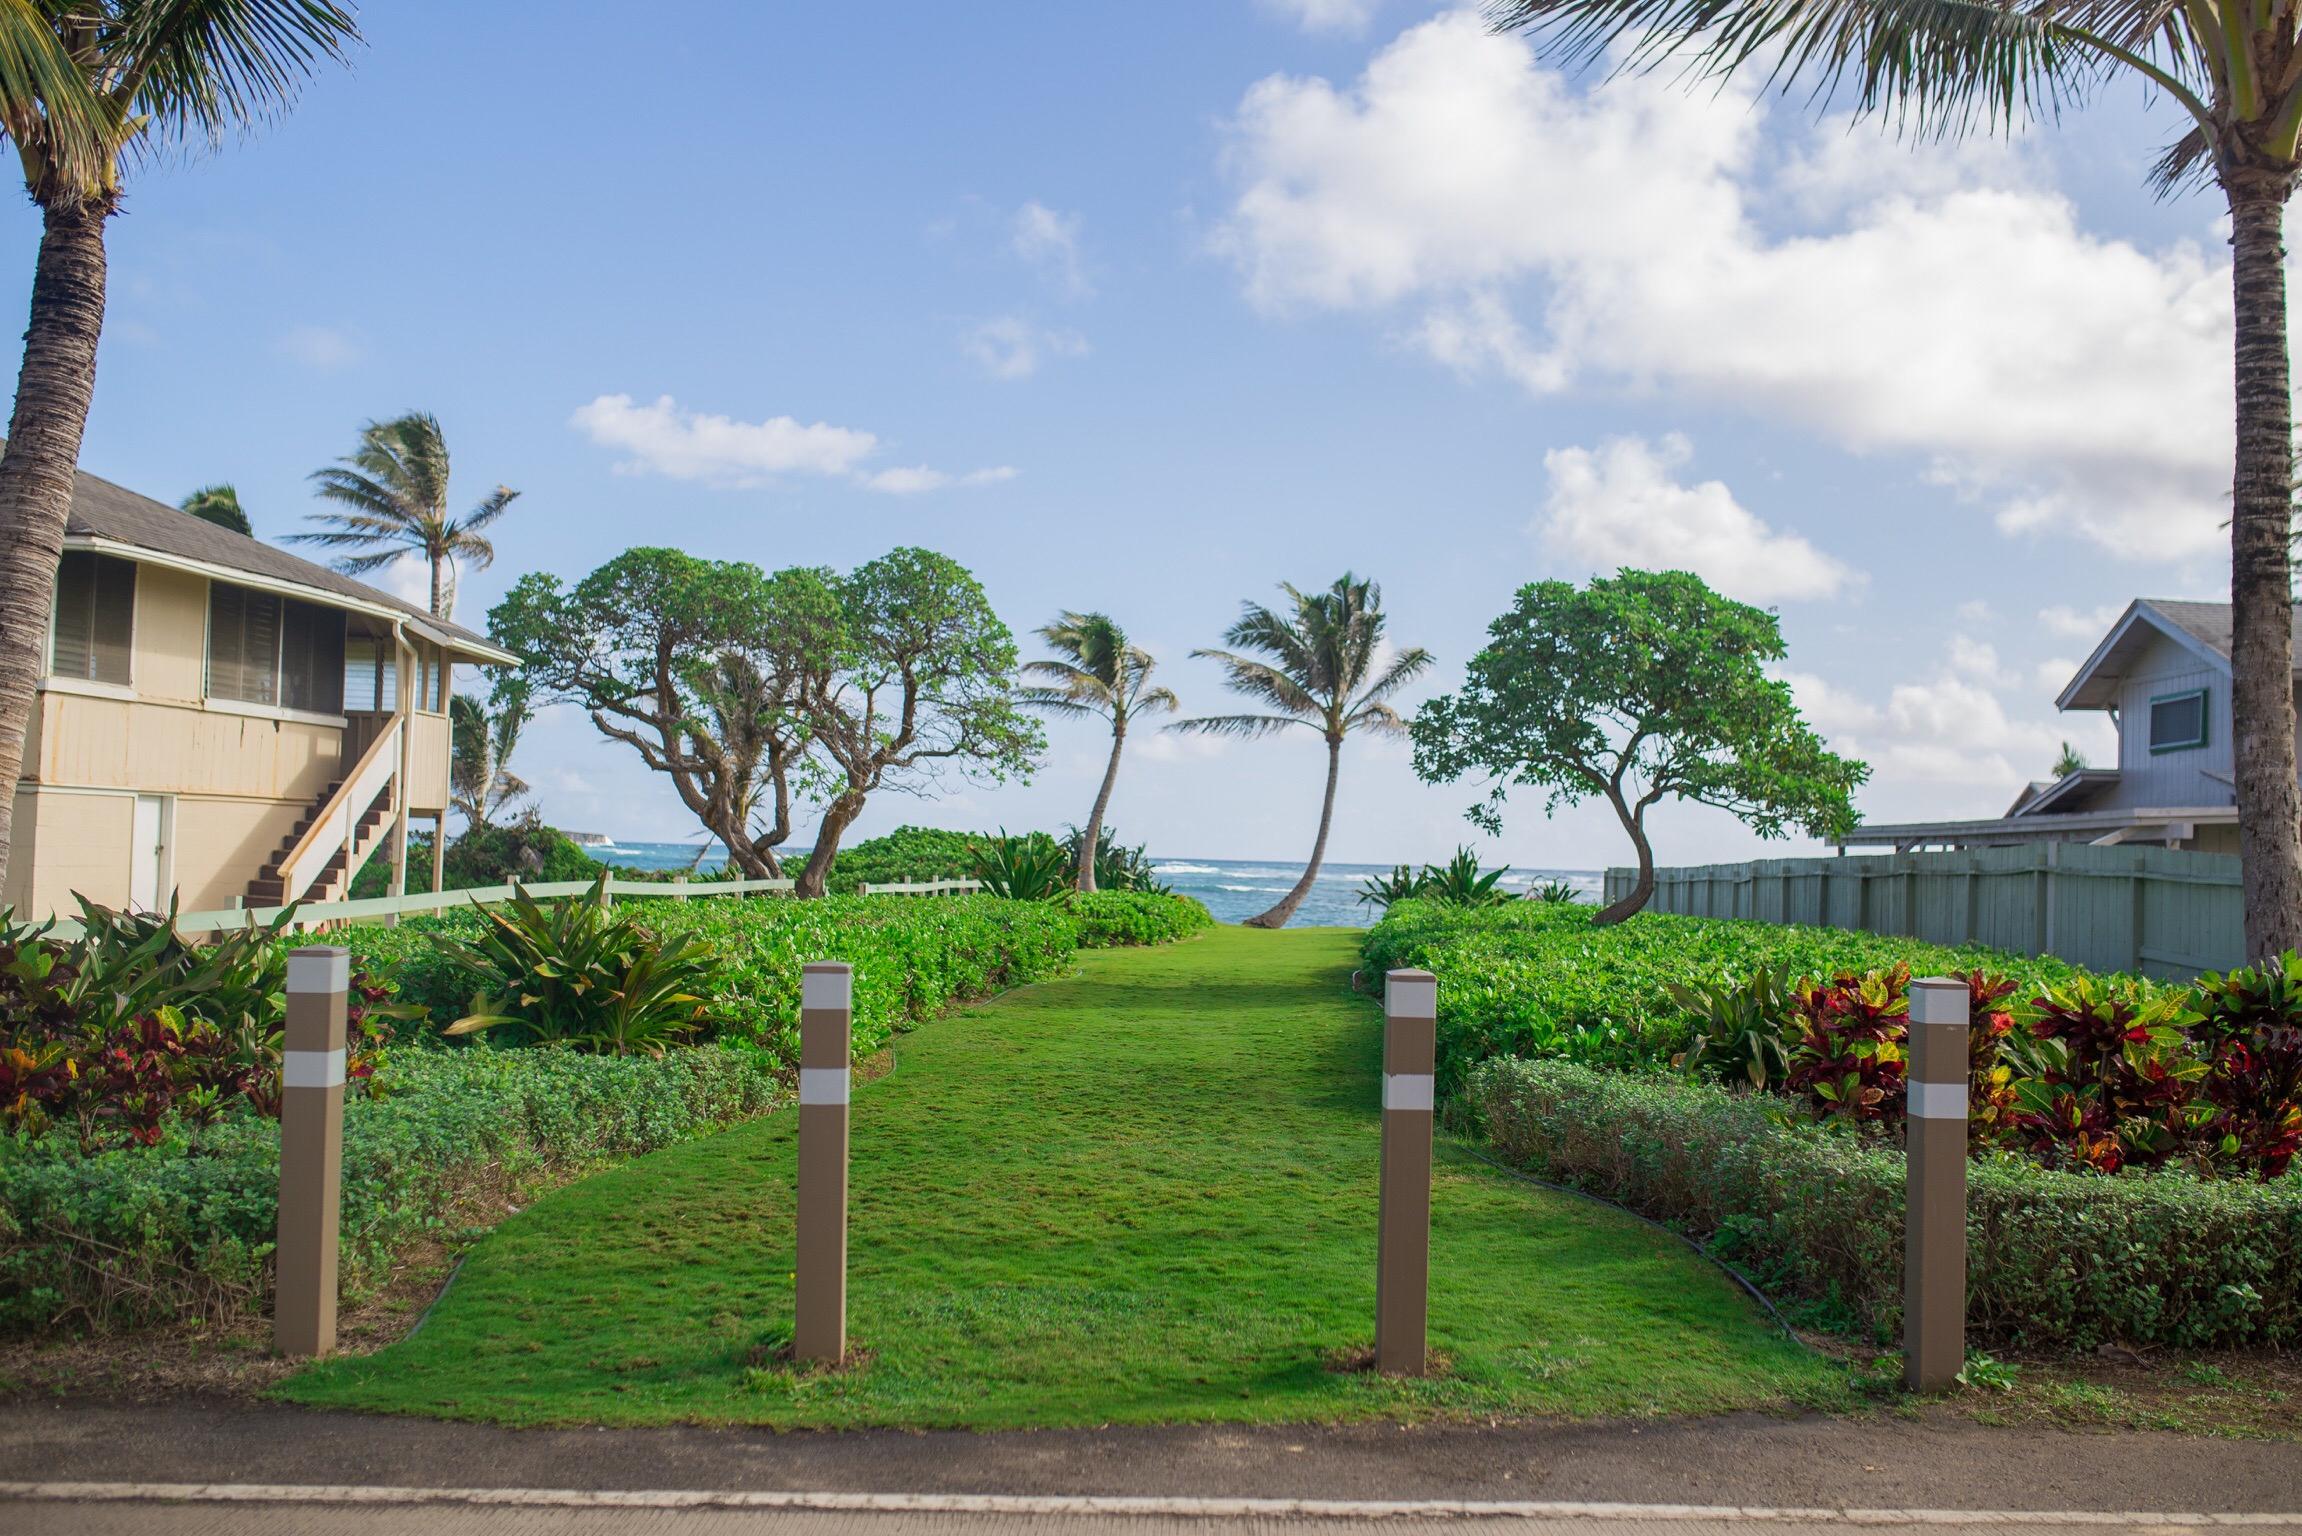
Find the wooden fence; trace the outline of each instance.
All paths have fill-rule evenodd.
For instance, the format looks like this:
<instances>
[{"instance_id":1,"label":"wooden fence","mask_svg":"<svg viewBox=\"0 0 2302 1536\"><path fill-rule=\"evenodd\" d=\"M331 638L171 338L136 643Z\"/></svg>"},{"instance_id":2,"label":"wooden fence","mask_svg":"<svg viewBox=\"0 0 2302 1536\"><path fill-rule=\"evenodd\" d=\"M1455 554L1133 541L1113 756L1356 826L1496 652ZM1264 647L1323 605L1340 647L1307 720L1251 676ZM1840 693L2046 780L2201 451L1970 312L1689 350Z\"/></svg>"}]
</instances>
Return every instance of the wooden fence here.
<instances>
[{"instance_id":1,"label":"wooden fence","mask_svg":"<svg viewBox=\"0 0 2302 1536\"><path fill-rule=\"evenodd\" d=\"M1835 927L1909 936L1947 945L1977 943L2033 955L2050 954L2091 969L2132 971L2168 979L2244 964L2240 860L2235 856L2153 848L2044 843L1951 851L1770 860L1736 864L1659 869L1650 911ZM1605 872L1605 897L1611 902L1630 891L1636 871L1616 867Z\"/></svg>"}]
</instances>

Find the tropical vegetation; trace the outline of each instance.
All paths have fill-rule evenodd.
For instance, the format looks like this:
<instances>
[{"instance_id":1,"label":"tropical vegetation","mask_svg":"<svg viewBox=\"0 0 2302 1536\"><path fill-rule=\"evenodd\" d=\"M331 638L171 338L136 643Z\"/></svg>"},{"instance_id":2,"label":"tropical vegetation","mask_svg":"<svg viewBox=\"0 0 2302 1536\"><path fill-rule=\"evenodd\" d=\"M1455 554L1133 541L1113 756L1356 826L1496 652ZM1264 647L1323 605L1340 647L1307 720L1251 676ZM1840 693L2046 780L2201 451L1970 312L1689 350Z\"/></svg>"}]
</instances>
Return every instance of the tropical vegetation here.
<instances>
[{"instance_id":1,"label":"tropical vegetation","mask_svg":"<svg viewBox=\"0 0 2302 1536\"><path fill-rule=\"evenodd\" d=\"M1025 662L1023 676L1039 680L1019 690L1016 700L1030 709L1061 717L1094 717L1110 722L1110 752L1088 822L1072 846L1075 887L1084 893L1097 890L1104 821L1116 781L1129 726L1141 717L1180 708L1173 691L1149 682L1156 663L1148 652L1130 643L1124 631L1106 614L1066 612L1037 632L1056 657Z\"/></svg>"},{"instance_id":2,"label":"tropical vegetation","mask_svg":"<svg viewBox=\"0 0 2302 1536\"><path fill-rule=\"evenodd\" d=\"M1283 928L1306 899L1319 873L1332 823L1343 743L1353 732L1379 736L1403 736L1406 726L1389 699L1431 664L1431 655L1419 646L1393 651L1386 644L1387 619L1377 584L1346 573L1326 589L1308 593L1282 582L1287 601L1284 613L1250 601L1224 637L1230 649L1196 649L1192 655L1217 661L1225 671L1228 688L1268 707L1268 712L1202 716L1175 723L1174 730L1246 738L1272 736L1299 725L1319 732L1326 748L1326 778L1317 833L1304 874L1272 908L1246 921L1252 927Z\"/></svg>"},{"instance_id":3,"label":"tropical vegetation","mask_svg":"<svg viewBox=\"0 0 2302 1536\"><path fill-rule=\"evenodd\" d=\"M241 505L235 488L230 483L217 483L200 488L188 494L179 504L179 509L206 522L243 535L253 536L252 524Z\"/></svg>"},{"instance_id":4,"label":"tropical vegetation","mask_svg":"<svg viewBox=\"0 0 2302 1536\"><path fill-rule=\"evenodd\" d=\"M13 841L13 812L36 690L45 665L46 634L106 313L107 224L121 204L130 161L169 149L211 147L285 110L317 66L342 60L361 39L349 9L327 0L96 0L69 6L15 2L0 8L0 132L15 151L42 224L14 404L0 461L0 612L13 617L0 631L0 876L5 874Z\"/></svg>"},{"instance_id":5,"label":"tropical vegetation","mask_svg":"<svg viewBox=\"0 0 2302 1536\"><path fill-rule=\"evenodd\" d=\"M464 515L450 513L450 457L440 422L428 412L413 412L387 421L370 421L361 428L357 448L337 464L312 473L316 494L341 509L307 515L319 529L288 534L287 539L344 551L333 560L337 569L352 575L372 573L410 555L426 563L429 573L429 612L442 619L451 618L460 567L482 569L493 563L495 548L487 532L521 493L499 484Z\"/></svg>"},{"instance_id":6,"label":"tropical vegetation","mask_svg":"<svg viewBox=\"0 0 2302 1536\"><path fill-rule=\"evenodd\" d=\"M464 816L468 828L482 827L529 793L528 783L510 771L509 764L522 732L533 715L527 680L516 675L498 682L488 703L458 692L449 701L451 740L449 783L452 808Z\"/></svg>"},{"instance_id":7,"label":"tropical vegetation","mask_svg":"<svg viewBox=\"0 0 2302 1536\"><path fill-rule=\"evenodd\" d=\"M2247 954L2259 959L2302 948L2302 785L2298 785L2293 664L2291 540L2294 509L2294 432L2284 220L2302 161L2302 10L2278 5L2075 4L2067 0L1763 0L1689 7L1674 0L1497 0L1490 12L1499 27L1526 30L1573 62L1619 57L1639 65L1680 67L1690 80L1748 72L1787 91L1803 88L1818 109L1846 104L1923 138L2019 131L2117 79L2176 106L2185 123L2150 175L2161 193L2213 181L2230 211L2236 419L2231 528L2232 707L2244 726L2234 744Z\"/></svg>"},{"instance_id":8,"label":"tropical vegetation","mask_svg":"<svg viewBox=\"0 0 2302 1536\"><path fill-rule=\"evenodd\" d=\"M1787 654L1775 614L1723 598L1692 573L1625 570L1582 587L1554 579L1522 586L1511 611L1490 624L1488 645L1471 660L1462 690L1424 705L1412 725L1416 773L1434 784L1474 776L1489 787L1466 817L1491 835L1501 831L1503 807L1513 787L1541 789L1546 814L1595 796L1609 804L1633 847L1638 873L1631 889L1597 915L1602 926L1636 914L1653 895L1656 865L1646 820L1656 803L1673 798L1726 810L1764 838L1799 830L1826 840L1856 825L1851 793L1869 777L1866 765L1833 753L1802 717L1786 684L1766 670Z\"/></svg>"}]
</instances>

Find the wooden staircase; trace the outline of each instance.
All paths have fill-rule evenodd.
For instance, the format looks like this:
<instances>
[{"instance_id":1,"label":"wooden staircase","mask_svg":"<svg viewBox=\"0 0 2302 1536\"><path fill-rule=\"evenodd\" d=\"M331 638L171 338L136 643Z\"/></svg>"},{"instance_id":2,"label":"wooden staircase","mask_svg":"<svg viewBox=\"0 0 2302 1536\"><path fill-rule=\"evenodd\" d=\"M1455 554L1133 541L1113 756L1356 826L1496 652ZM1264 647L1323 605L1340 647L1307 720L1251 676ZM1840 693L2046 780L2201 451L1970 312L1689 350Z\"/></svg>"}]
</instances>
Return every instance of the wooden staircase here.
<instances>
[{"instance_id":1,"label":"wooden staircase","mask_svg":"<svg viewBox=\"0 0 2302 1536\"><path fill-rule=\"evenodd\" d=\"M248 907L274 907L286 905L291 900L312 902L348 899L351 878L366 864L390 828L392 792L388 785L357 818L352 858L348 861L344 849L339 846L306 890L291 896L287 890L286 862L301 840L343 788L340 781L329 785L281 842L276 852L247 887Z\"/></svg>"},{"instance_id":2,"label":"wooden staircase","mask_svg":"<svg viewBox=\"0 0 2302 1536\"><path fill-rule=\"evenodd\" d=\"M326 788L282 841L281 846L248 886L247 903L251 908L347 899L353 879L390 834L401 803L400 754L404 721L396 716L367 747L349 773Z\"/></svg>"}]
</instances>

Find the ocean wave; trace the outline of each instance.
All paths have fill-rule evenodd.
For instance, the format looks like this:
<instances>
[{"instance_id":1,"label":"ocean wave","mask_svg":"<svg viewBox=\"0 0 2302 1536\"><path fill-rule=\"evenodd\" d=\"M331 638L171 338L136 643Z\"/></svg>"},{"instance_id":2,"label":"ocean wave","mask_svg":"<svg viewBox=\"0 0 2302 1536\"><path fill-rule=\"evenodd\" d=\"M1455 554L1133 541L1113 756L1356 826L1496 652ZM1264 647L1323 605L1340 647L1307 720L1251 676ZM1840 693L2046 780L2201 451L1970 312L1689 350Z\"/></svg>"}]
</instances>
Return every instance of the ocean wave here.
<instances>
[{"instance_id":1,"label":"ocean wave","mask_svg":"<svg viewBox=\"0 0 2302 1536\"><path fill-rule=\"evenodd\" d=\"M1154 863L1153 872L1160 874L1216 874L1225 872L1221 867L1212 865L1181 862Z\"/></svg>"}]
</instances>

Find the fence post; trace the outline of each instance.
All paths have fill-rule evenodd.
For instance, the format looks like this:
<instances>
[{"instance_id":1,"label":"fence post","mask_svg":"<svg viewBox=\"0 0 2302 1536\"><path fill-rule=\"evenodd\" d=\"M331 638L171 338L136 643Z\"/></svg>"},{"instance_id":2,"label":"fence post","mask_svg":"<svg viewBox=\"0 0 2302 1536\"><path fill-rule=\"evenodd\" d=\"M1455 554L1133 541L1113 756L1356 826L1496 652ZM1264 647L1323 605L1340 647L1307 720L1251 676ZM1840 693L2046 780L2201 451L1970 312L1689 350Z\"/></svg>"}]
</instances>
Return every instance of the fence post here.
<instances>
[{"instance_id":1,"label":"fence post","mask_svg":"<svg viewBox=\"0 0 2302 1536\"><path fill-rule=\"evenodd\" d=\"M292 951L288 959L282 1079L281 1148L277 1220L274 1349L285 1356L316 1356L332 1352L335 1346L343 1100L345 1091L348 950L333 946L309 946Z\"/></svg>"},{"instance_id":2,"label":"fence post","mask_svg":"<svg viewBox=\"0 0 2302 1536\"><path fill-rule=\"evenodd\" d=\"M1912 1391L1947 1388L1963 1369L1967 1269L1966 1222L1969 989L1959 978L1927 978L1910 983L1906 1137L1906 1250L1904 1288L1905 1382Z\"/></svg>"},{"instance_id":3,"label":"fence post","mask_svg":"<svg viewBox=\"0 0 2302 1536\"><path fill-rule=\"evenodd\" d=\"M1430 1210L1434 1099L1436 979L1428 970L1390 970L1386 979L1380 1178L1376 1338L1376 1369L1384 1374L1421 1375L1426 1370Z\"/></svg>"},{"instance_id":4,"label":"fence post","mask_svg":"<svg viewBox=\"0 0 2302 1536\"><path fill-rule=\"evenodd\" d=\"M798 1179L793 1351L796 1360L839 1363L846 1354L846 1271L852 972L848 963L824 962L803 966L802 990Z\"/></svg>"}]
</instances>

